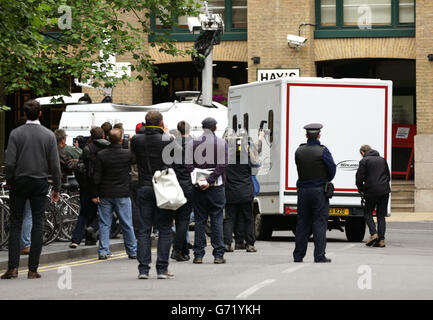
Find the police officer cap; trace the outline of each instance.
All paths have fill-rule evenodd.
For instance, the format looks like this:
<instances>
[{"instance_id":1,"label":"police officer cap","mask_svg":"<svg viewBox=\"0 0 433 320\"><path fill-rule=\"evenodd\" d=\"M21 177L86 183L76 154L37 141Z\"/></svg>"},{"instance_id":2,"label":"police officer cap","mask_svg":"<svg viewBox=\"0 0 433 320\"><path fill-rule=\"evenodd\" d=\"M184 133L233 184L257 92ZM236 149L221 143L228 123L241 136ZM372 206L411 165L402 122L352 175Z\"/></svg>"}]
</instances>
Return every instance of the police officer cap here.
<instances>
[{"instance_id":1,"label":"police officer cap","mask_svg":"<svg viewBox=\"0 0 433 320\"><path fill-rule=\"evenodd\" d=\"M320 133L320 129L324 128L323 127L323 125L319 123L310 123L312 124L305 125L304 128L308 132L319 131Z\"/></svg>"},{"instance_id":2,"label":"police officer cap","mask_svg":"<svg viewBox=\"0 0 433 320\"><path fill-rule=\"evenodd\" d=\"M214 118L210 117L208 117L202 121L202 127L205 129L212 129L216 127L217 122Z\"/></svg>"}]
</instances>

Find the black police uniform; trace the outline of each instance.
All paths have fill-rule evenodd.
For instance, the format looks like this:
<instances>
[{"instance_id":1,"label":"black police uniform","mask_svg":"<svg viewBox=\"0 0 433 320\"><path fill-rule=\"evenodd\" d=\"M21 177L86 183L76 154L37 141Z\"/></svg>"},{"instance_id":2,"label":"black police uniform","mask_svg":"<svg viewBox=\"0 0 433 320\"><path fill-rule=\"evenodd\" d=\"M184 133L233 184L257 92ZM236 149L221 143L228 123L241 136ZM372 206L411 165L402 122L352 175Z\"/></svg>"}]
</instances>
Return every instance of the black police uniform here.
<instances>
[{"instance_id":1,"label":"black police uniform","mask_svg":"<svg viewBox=\"0 0 433 320\"><path fill-rule=\"evenodd\" d=\"M328 223L329 211L329 199L325 196L324 187L327 182L332 180L335 175L335 171L336 167L331 154L325 146L321 145L319 140L309 138L306 144L301 144L296 151L295 158L298 174L297 190L298 192L296 238L296 246L293 254L295 262L302 262L307 250L309 236L313 231L315 248L314 253L314 262L330 262L330 259L326 258L325 254L326 244L326 232ZM304 127L308 132L315 132L319 133L323 126L320 124L311 124Z\"/></svg>"}]
</instances>

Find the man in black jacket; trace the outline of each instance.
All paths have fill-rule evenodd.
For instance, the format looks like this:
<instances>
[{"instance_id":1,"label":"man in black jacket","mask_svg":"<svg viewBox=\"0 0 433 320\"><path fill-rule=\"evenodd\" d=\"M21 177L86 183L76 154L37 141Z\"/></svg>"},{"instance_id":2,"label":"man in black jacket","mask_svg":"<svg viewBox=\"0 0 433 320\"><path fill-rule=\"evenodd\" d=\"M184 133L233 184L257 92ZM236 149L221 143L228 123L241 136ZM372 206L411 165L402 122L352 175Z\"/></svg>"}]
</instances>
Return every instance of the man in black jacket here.
<instances>
[{"instance_id":1,"label":"man in black jacket","mask_svg":"<svg viewBox=\"0 0 433 320\"><path fill-rule=\"evenodd\" d=\"M226 189L225 187L226 200L224 226L224 241L227 253L233 251L231 246L233 238L234 227L239 229L235 231L235 241L236 239L236 234L240 233L246 242L246 252L257 252L254 246L255 240L255 229L253 213L253 208L254 188L251 176L251 163L249 157L249 151L248 136L239 137L233 135L228 138L229 152L229 164L226 170Z\"/></svg>"},{"instance_id":2,"label":"man in black jacket","mask_svg":"<svg viewBox=\"0 0 433 320\"><path fill-rule=\"evenodd\" d=\"M138 225L136 226L137 242L137 258L139 262L139 279L148 279L151 260L151 234L154 218L156 216L159 233L157 252L156 270L158 279L170 279L174 277L168 270L171 241L171 231L174 215L174 211L170 210L159 209L156 204L156 200L153 188L152 179L155 171L164 169L168 167L163 159L163 149L174 140L165 134L165 128L162 114L157 111L151 111L146 114L146 121L144 133L133 136L131 143L131 150L137 159L137 163L139 179L138 181L137 198L139 209Z\"/></svg>"},{"instance_id":3,"label":"man in black jacket","mask_svg":"<svg viewBox=\"0 0 433 320\"><path fill-rule=\"evenodd\" d=\"M360 193L362 194L365 200L364 214L365 220L369 229L371 236L366 244L368 246L385 247L385 228L386 230L385 218L387 211L390 189L390 171L386 160L380 156L378 152L367 145L363 145L359 150L363 158L359 163L359 167L356 174L356 184ZM376 226L373 219L372 212L376 206L376 214L378 225L378 233L377 235Z\"/></svg>"},{"instance_id":4,"label":"man in black jacket","mask_svg":"<svg viewBox=\"0 0 433 320\"><path fill-rule=\"evenodd\" d=\"M188 202L175 211L175 215L176 233L173 245L173 250L171 258L180 261L188 261L190 258L188 244L186 240L191 212L193 207L193 198L194 188L191 179L190 171L185 166L185 148L187 143L192 140L190 133L190 125L185 121L180 121L177 126L177 128L180 134L180 137L176 138L176 143L182 146L182 162L173 165L178 181Z\"/></svg>"},{"instance_id":5,"label":"man in black jacket","mask_svg":"<svg viewBox=\"0 0 433 320\"><path fill-rule=\"evenodd\" d=\"M91 199L97 196L97 189L93 180L94 169L96 162L96 154L110 145L110 142L106 140L103 129L99 127L91 128L91 143L84 147L83 152L81 156L82 164L81 170L76 170L75 174L80 186L80 212L72 237L70 247L76 249L81 242L84 234L86 225L89 226L89 231L86 235L86 245L92 245L96 244L96 236L91 237L97 229L97 205Z\"/></svg>"},{"instance_id":6,"label":"man in black jacket","mask_svg":"<svg viewBox=\"0 0 433 320\"><path fill-rule=\"evenodd\" d=\"M136 259L137 255L137 245L132 224L132 212L130 194L130 177L131 165L135 163L135 156L128 150L122 148L122 131L119 129L112 129L109 134L110 146L98 153L96 157L96 162L94 176L94 181L98 191L97 196L91 200L95 203L98 203L100 224L99 245L99 260L107 259L111 254L109 246L110 231L114 209L118 213L126 251L130 259Z\"/></svg>"}]
</instances>

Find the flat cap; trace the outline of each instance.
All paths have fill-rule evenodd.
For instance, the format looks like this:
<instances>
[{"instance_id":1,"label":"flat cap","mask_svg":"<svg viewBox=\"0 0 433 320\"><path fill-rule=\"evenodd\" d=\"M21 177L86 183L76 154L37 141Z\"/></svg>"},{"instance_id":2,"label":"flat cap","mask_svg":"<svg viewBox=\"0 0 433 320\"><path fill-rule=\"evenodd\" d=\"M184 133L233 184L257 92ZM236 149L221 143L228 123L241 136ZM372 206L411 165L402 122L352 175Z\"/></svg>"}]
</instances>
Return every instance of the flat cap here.
<instances>
[{"instance_id":1,"label":"flat cap","mask_svg":"<svg viewBox=\"0 0 433 320\"><path fill-rule=\"evenodd\" d=\"M310 123L312 124L308 124L304 126L304 129L308 131L321 131L319 130L323 128L323 125L319 123Z\"/></svg>"},{"instance_id":2,"label":"flat cap","mask_svg":"<svg viewBox=\"0 0 433 320\"><path fill-rule=\"evenodd\" d=\"M211 129L215 128L215 127L217 123L217 122L214 118L210 117L207 118L202 121L202 127L206 129Z\"/></svg>"}]
</instances>

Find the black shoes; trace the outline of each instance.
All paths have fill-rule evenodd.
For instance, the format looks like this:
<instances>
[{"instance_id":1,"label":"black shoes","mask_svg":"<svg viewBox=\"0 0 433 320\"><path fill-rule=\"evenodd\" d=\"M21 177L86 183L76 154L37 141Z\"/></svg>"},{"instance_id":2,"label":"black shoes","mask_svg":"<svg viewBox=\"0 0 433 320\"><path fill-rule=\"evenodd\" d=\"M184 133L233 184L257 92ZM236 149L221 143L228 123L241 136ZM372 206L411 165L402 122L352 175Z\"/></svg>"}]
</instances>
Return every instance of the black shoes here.
<instances>
[{"instance_id":1,"label":"black shoes","mask_svg":"<svg viewBox=\"0 0 433 320\"><path fill-rule=\"evenodd\" d=\"M313 261L316 263L330 263L331 261L331 259L330 259L325 256L324 255L321 259Z\"/></svg>"},{"instance_id":2,"label":"black shoes","mask_svg":"<svg viewBox=\"0 0 433 320\"><path fill-rule=\"evenodd\" d=\"M136 260L137 258L137 256L135 255L128 255L128 258L132 260Z\"/></svg>"},{"instance_id":3,"label":"black shoes","mask_svg":"<svg viewBox=\"0 0 433 320\"><path fill-rule=\"evenodd\" d=\"M179 262L189 261L190 260L190 256L188 255L184 255L181 253L177 251L173 251L170 257L170 258Z\"/></svg>"},{"instance_id":4,"label":"black shoes","mask_svg":"<svg viewBox=\"0 0 433 320\"><path fill-rule=\"evenodd\" d=\"M245 243L236 243L235 246L235 250L245 250L246 248L246 247Z\"/></svg>"}]
</instances>

